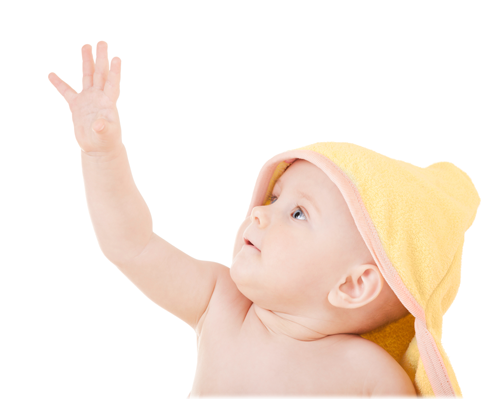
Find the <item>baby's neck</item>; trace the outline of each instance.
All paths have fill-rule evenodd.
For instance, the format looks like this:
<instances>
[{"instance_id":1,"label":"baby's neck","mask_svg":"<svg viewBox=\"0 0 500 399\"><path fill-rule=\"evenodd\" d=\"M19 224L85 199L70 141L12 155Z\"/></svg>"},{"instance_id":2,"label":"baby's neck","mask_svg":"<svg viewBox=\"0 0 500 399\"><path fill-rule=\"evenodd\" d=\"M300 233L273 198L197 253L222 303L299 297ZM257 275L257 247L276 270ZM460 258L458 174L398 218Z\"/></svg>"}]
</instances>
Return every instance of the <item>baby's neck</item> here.
<instances>
[{"instance_id":1,"label":"baby's neck","mask_svg":"<svg viewBox=\"0 0 500 399\"><path fill-rule=\"evenodd\" d=\"M296 316L264 309L253 303L248 312L253 312L258 320L264 325L272 336L287 341L317 341L327 337L331 337L338 334L339 338L347 334L332 332L331 322L326 322L304 317Z\"/></svg>"}]
</instances>

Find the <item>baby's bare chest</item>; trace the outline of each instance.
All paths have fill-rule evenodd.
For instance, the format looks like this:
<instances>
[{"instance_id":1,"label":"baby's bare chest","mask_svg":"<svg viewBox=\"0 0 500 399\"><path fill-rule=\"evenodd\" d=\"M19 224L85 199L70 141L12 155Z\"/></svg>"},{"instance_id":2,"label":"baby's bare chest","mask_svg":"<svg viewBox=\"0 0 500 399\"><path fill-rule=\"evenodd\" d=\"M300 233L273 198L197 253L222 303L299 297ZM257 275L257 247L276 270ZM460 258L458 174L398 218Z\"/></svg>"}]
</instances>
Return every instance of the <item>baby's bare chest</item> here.
<instances>
[{"instance_id":1,"label":"baby's bare chest","mask_svg":"<svg viewBox=\"0 0 500 399\"><path fill-rule=\"evenodd\" d=\"M271 396L316 395L367 395L367 387L363 382L364 376L359 373L352 360L341 346L329 346L327 340L320 344L297 346L279 343L260 333L249 323L238 326L234 325L225 325L212 321L205 324L204 329L198 341L198 357L196 373L190 397L209 395L217 396L228 395L267 395Z\"/></svg>"}]
</instances>

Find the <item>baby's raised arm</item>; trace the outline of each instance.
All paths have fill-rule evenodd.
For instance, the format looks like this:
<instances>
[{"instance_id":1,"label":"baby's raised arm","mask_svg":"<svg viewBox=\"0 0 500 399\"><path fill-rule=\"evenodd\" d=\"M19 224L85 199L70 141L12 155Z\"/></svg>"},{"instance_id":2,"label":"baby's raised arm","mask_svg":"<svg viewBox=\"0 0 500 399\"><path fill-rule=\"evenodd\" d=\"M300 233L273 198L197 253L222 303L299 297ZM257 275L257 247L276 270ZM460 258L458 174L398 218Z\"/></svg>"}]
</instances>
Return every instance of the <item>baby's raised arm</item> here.
<instances>
[{"instance_id":1,"label":"baby's raised arm","mask_svg":"<svg viewBox=\"0 0 500 399\"><path fill-rule=\"evenodd\" d=\"M49 74L49 79L70 106L74 125L75 136L80 147L84 181L88 208L99 245L104 255L113 263L146 295L157 304L184 321L195 329L200 318L207 308L219 275L226 267L217 263L194 259L165 241L152 231L152 218L148 207L134 183L125 147L122 142L121 129L116 104L119 94L121 62L118 57L113 58L109 70L106 43L101 41L97 45L95 68L90 44L82 46L83 72L83 89L79 94L53 73Z\"/></svg>"}]
</instances>

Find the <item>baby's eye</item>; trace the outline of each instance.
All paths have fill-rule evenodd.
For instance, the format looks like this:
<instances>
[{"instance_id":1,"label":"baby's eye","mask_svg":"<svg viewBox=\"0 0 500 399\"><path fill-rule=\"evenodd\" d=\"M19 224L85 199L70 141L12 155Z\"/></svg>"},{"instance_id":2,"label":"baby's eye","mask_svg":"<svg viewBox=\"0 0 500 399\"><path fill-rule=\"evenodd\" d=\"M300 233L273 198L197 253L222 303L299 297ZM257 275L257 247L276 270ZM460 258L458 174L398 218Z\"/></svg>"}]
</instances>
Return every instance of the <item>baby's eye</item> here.
<instances>
[{"instance_id":1,"label":"baby's eye","mask_svg":"<svg viewBox=\"0 0 500 399\"><path fill-rule=\"evenodd\" d=\"M298 212L302 213L303 216L304 214L304 219L298 219L301 220L305 220L305 215L301 208L299 206L298 209L292 214L294 215Z\"/></svg>"},{"instance_id":2,"label":"baby's eye","mask_svg":"<svg viewBox=\"0 0 500 399\"><path fill-rule=\"evenodd\" d=\"M298 219L301 220L305 220L305 215L303 211L300 206L299 206L297 210L294 211L293 215L294 215L298 212L302 213L304 215L304 219ZM268 198L268 200L271 200L270 204L272 204L277 198L276 196L271 194Z\"/></svg>"}]
</instances>

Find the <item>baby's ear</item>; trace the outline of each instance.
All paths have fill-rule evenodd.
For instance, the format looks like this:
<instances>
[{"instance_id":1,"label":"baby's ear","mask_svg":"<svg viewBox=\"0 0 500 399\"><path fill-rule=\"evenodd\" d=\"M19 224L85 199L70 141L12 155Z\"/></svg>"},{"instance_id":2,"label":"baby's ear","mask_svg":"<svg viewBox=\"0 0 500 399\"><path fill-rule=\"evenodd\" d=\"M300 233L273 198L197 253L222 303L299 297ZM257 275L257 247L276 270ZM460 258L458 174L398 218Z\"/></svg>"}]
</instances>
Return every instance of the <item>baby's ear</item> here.
<instances>
[{"instance_id":1,"label":"baby's ear","mask_svg":"<svg viewBox=\"0 0 500 399\"><path fill-rule=\"evenodd\" d=\"M339 280L335 286L330 292L328 296L328 300L333 306L341 308L348 308L352 309L361 307L375 300L382 290L383 284L383 278L376 265L369 264L364 264L350 267L347 272Z\"/></svg>"}]
</instances>

